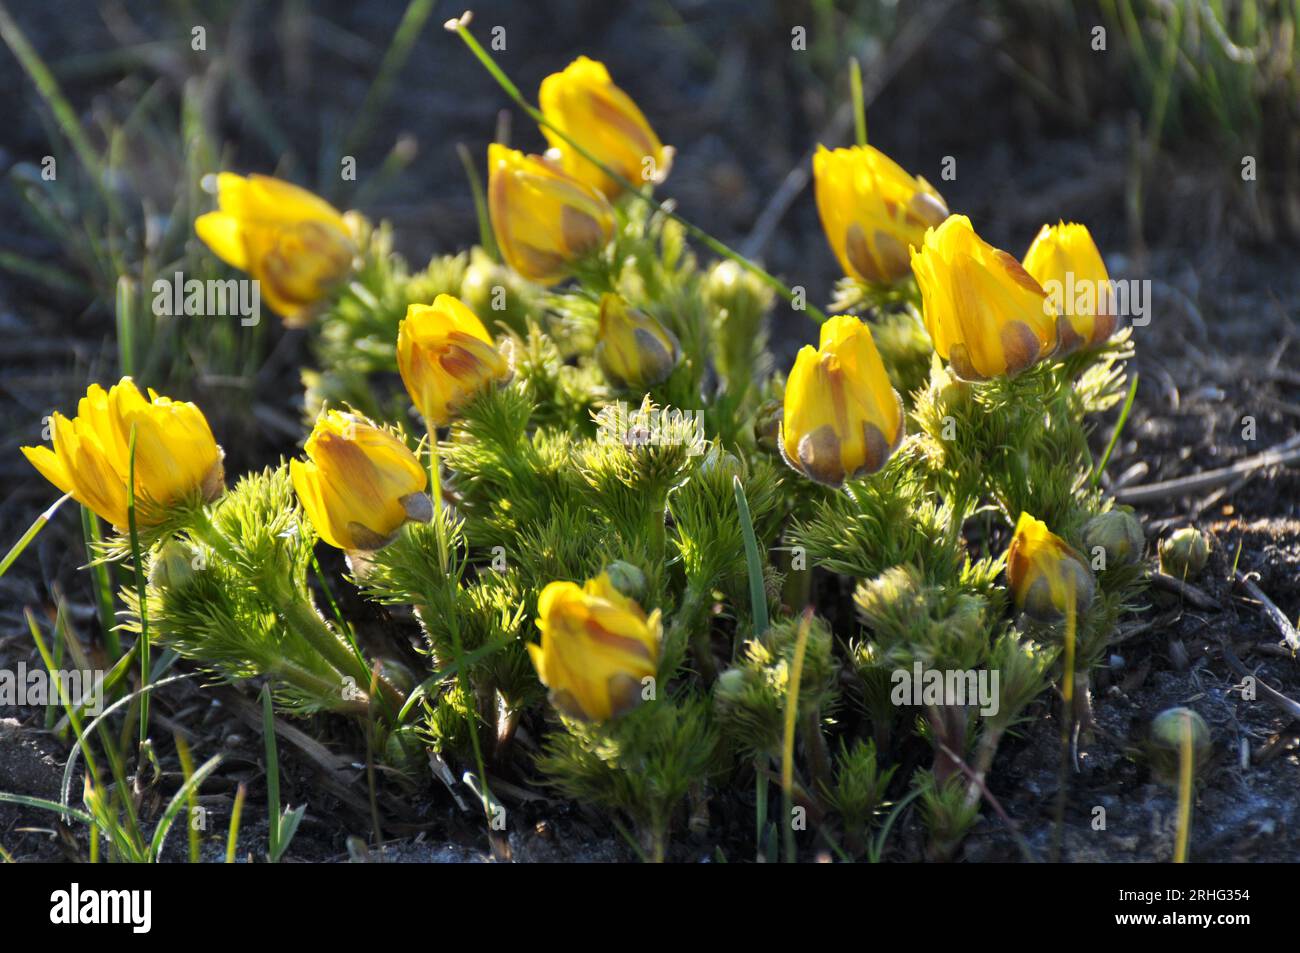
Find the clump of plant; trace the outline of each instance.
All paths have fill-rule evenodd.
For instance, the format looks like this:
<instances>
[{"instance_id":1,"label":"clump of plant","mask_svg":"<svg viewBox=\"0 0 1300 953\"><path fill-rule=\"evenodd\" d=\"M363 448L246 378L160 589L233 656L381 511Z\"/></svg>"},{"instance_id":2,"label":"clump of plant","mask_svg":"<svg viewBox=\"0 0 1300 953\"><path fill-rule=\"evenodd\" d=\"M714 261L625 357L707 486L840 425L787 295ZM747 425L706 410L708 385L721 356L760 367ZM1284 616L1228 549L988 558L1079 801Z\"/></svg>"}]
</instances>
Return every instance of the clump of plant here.
<instances>
[{"instance_id":1,"label":"clump of plant","mask_svg":"<svg viewBox=\"0 0 1300 953\"><path fill-rule=\"evenodd\" d=\"M952 857L981 809L1000 742L1056 684L1065 722L1087 724L1088 675L1142 583L1140 533L1100 493L1089 443L1092 416L1120 400L1129 347L1098 252L1082 225L1045 227L1023 262L989 245L927 185L866 144L818 153L813 170L824 228L846 272L833 318L808 307L821 329L780 382L771 376L763 323L776 295L799 298L781 282L691 225L653 195L673 156L602 64L583 58L543 81L537 110L504 76L461 19L449 24L552 143L547 157L489 147L483 247L412 273L391 253L386 233L285 182L222 175L217 218L199 218L199 233L224 260L274 285L268 300L284 318L309 325L321 365L310 379L309 404L322 403L300 456L224 486L220 450L199 409L120 383L109 393L93 386L74 421L56 417L52 446L25 450L42 474L117 528L100 556L134 566L138 580L122 594L143 655L156 642L224 679L267 678L283 712L329 711L366 725L382 759L412 783L433 763L477 798L490 832L509 827L509 812L493 789L542 784L605 815L647 859L667 859L674 830L708 823L709 805L754 782L757 854L800 857L825 844L845 857L881 856L891 820L872 833L890 803L918 802L934 857ZM345 554L348 583L427 660L417 674L337 609L313 552L319 542ZM1085 303L1054 294L1068 277L1100 293ZM690 238L721 257L702 264Z\"/></svg>"}]
</instances>

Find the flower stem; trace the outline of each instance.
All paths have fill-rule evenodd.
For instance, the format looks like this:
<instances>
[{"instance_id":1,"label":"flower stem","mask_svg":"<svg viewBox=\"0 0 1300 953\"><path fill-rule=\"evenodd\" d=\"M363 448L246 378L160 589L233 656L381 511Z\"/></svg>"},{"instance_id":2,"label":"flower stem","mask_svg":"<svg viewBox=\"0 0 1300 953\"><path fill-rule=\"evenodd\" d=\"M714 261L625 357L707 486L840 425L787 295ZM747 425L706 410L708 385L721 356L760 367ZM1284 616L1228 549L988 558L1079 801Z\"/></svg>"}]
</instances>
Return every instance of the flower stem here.
<instances>
[{"instance_id":1,"label":"flower stem","mask_svg":"<svg viewBox=\"0 0 1300 953\"><path fill-rule=\"evenodd\" d=\"M447 525L444 514L444 501L440 478L440 450L437 432L431 421L426 418L425 422L429 440L429 464L433 495L435 530L438 545L440 566L445 576L450 570L450 549L446 534ZM479 790L485 818L491 821L491 806L494 800L490 791L479 735L478 706L471 702L469 733L478 774ZM466 699L477 699L463 662L464 655L459 626L459 614L454 608L447 617L453 644L454 659L457 670L457 680Z\"/></svg>"},{"instance_id":2,"label":"flower stem","mask_svg":"<svg viewBox=\"0 0 1300 953\"><path fill-rule=\"evenodd\" d=\"M447 29L458 34L478 60L512 100L537 123L555 134L578 154L595 165L632 195L651 205L658 212L672 219L685 228L690 235L720 256L731 260L755 275L789 302L796 303L820 324L828 320L826 315L779 279L745 256L725 244L678 214L590 152L565 131L547 120L543 113L528 102L517 87L469 31L466 17L448 21Z\"/></svg>"}]
</instances>

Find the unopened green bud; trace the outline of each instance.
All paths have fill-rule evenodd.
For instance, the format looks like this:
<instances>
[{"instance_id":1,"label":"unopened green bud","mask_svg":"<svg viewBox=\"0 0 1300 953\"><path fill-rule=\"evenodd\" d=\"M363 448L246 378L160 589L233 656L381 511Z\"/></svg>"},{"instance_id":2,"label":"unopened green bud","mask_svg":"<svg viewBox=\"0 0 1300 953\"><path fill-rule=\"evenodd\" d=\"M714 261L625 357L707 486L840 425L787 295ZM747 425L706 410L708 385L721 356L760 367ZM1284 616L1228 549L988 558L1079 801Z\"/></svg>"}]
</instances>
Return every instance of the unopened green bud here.
<instances>
[{"instance_id":1,"label":"unopened green bud","mask_svg":"<svg viewBox=\"0 0 1300 953\"><path fill-rule=\"evenodd\" d=\"M716 680L714 690L717 701L721 704L733 704L745 690L747 685L748 677L744 670L737 668L730 668L721 673Z\"/></svg>"},{"instance_id":2,"label":"unopened green bud","mask_svg":"<svg viewBox=\"0 0 1300 953\"><path fill-rule=\"evenodd\" d=\"M1177 783L1185 739L1190 741L1193 771L1199 772L1208 759L1212 748L1210 732L1204 719L1194 711L1185 707L1173 707L1162 712L1152 721L1149 742L1151 771L1156 778L1167 783Z\"/></svg>"},{"instance_id":3,"label":"unopened green bud","mask_svg":"<svg viewBox=\"0 0 1300 953\"><path fill-rule=\"evenodd\" d=\"M460 290L460 298L480 319L488 329L493 329L498 321L504 321L508 326L521 333L526 329L526 320L533 306L537 292L535 287L523 279L510 269L493 260L480 247L471 251L471 260L462 279Z\"/></svg>"},{"instance_id":4,"label":"unopened green bud","mask_svg":"<svg viewBox=\"0 0 1300 953\"><path fill-rule=\"evenodd\" d=\"M149 584L156 588L166 590L175 590L186 584L193 578L196 560L196 552L191 546L172 537L155 556L149 574Z\"/></svg>"},{"instance_id":5,"label":"unopened green bud","mask_svg":"<svg viewBox=\"0 0 1300 953\"><path fill-rule=\"evenodd\" d=\"M1196 577L1205 567L1210 551L1208 540L1199 530L1193 527L1183 527L1161 542L1159 550L1161 568L1162 572L1180 579Z\"/></svg>"},{"instance_id":6,"label":"unopened green bud","mask_svg":"<svg viewBox=\"0 0 1300 953\"><path fill-rule=\"evenodd\" d=\"M1145 538L1140 522L1133 514L1122 510L1112 510L1093 517L1083 526L1082 537L1087 556L1096 568L1103 569L1134 563L1141 559L1145 545ZM1104 562L1100 565L1095 561L1100 552L1104 557Z\"/></svg>"},{"instance_id":7,"label":"unopened green bud","mask_svg":"<svg viewBox=\"0 0 1300 953\"><path fill-rule=\"evenodd\" d=\"M771 289L752 273L730 260L722 260L713 266L706 275L703 284L704 295L713 305L734 312L758 312L768 308L774 295Z\"/></svg>"},{"instance_id":8,"label":"unopened green bud","mask_svg":"<svg viewBox=\"0 0 1300 953\"><path fill-rule=\"evenodd\" d=\"M711 474L716 472L728 478L741 475L741 465L738 458L717 444L712 444L699 464L699 468L702 473Z\"/></svg>"},{"instance_id":9,"label":"unopened green bud","mask_svg":"<svg viewBox=\"0 0 1300 953\"><path fill-rule=\"evenodd\" d=\"M759 448L776 456L780 451L780 431L784 408L782 400L772 399L763 402L756 412L753 428L755 439Z\"/></svg>"},{"instance_id":10,"label":"unopened green bud","mask_svg":"<svg viewBox=\"0 0 1300 953\"><path fill-rule=\"evenodd\" d=\"M613 586L623 595L634 600L638 600L644 595L646 586L646 578L644 572L638 567L630 563L620 560L612 562L605 568L605 572Z\"/></svg>"}]
</instances>

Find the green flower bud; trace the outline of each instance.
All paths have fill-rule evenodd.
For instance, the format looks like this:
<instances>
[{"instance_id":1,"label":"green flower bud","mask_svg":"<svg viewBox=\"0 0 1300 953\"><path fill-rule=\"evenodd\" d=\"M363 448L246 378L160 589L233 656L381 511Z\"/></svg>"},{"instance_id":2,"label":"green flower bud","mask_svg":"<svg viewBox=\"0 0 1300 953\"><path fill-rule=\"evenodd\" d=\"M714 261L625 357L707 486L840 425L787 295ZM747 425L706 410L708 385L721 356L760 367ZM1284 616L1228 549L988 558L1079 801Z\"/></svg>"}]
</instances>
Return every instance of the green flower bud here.
<instances>
[{"instance_id":1,"label":"green flower bud","mask_svg":"<svg viewBox=\"0 0 1300 953\"><path fill-rule=\"evenodd\" d=\"M1177 531L1161 542L1159 549L1160 563L1162 572L1180 579L1196 577L1205 567L1210 551L1208 540L1200 531L1193 527L1186 527Z\"/></svg>"},{"instance_id":2,"label":"green flower bud","mask_svg":"<svg viewBox=\"0 0 1300 953\"><path fill-rule=\"evenodd\" d=\"M1208 759L1212 749L1212 743L1208 726L1202 717L1193 710L1183 707L1174 707L1161 712L1153 721L1150 729L1149 750L1151 770L1156 778L1167 783L1177 783L1185 733L1190 730L1194 772L1199 772Z\"/></svg>"},{"instance_id":3,"label":"green flower bud","mask_svg":"<svg viewBox=\"0 0 1300 953\"><path fill-rule=\"evenodd\" d=\"M154 558L149 574L149 584L157 589L175 590L189 582L193 577L195 569L196 553L192 547L173 537L162 548Z\"/></svg>"},{"instance_id":4,"label":"green flower bud","mask_svg":"<svg viewBox=\"0 0 1300 953\"><path fill-rule=\"evenodd\" d=\"M779 454L781 425L783 414L783 401L776 399L770 399L762 403L757 410L753 426L754 437L759 448L773 455Z\"/></svg>"},{"instance_id":5,"label":"green flower bud","mask_svg":"<svg viewBox=\"0 0 1300 953\"><path fill-rule=\"evenodd\" d=\"M1104 554L1104 564L1099 567L1103 569L1134 563L1140 560L1144 552L1145 538L1140 522L1132 513L1121 510L1112 510L1093 517L1083 526L1082 537L1088 559L1095 561L1099 548Z\"/></svg>"},{"instance_id":6,"label":"green flower bud","mask_svg":"<svg viewBox=\"0 0 1300 953\"><path fill-rule=\"evenodd\" d=\"M509 327L521 333L526 331L528 317L534 310L538 293L536 287L508 268L494 261L480 247L471 251L471 259L463 277L460 289L460 298L491 331L498 321L504 321Z\"/></svg>"},{"instance_id":7,"label":"green flower bud","mask_svg":"<svg viewBox=\"0 0 1300 953\"><path fill-rule=\"evenodd\" d=\"M638 600L645 595L646 579L644 572L638 567L630 563L620 560L610 563L604 570L614 588L623 595L631 599Z\"/></svg>"}]
</instances>

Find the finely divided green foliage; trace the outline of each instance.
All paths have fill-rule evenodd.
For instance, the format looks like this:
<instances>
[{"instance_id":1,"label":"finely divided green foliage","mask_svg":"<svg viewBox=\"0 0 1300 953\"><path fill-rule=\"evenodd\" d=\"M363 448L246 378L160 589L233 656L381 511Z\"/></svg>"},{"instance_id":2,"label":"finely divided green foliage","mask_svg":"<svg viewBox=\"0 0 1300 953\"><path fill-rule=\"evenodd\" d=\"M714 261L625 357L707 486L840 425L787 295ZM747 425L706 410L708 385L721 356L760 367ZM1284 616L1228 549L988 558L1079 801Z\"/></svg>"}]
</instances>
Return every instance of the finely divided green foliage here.
<instances>
[{"instance_id":1,"label":"finely divided green foliage","mask_svg":"<svg viewBox=\"0 0 1300 953\"><path fill-rule=\"evenodd\" d=\"M953 517L948 505L939 500L910 463L910 452L897 453L880 473L850 483L844 493L824 493L811 507L808 515L795 518L787 535L792 544L806 548L809 563L842 574L859 578L871 577L894 565L909 564L919 567L931 580L955 582L960 570L962 543L950 530Z\"/></svg>"},{"instance_id":2,"label":"finely divided green foliage","mask_svg":"<svg viewBox=\"0 0 1300 953\"><path fill-rule=\"evenodd\" d=\"M553 785L567 797L625 813L645 832L650 859L663 860L671 818L689 791L723 769L716 757L720 739L707 699L688 695L646 703L602 729L566 720L563 730L549 732L545 752L537 764Z\"/></svg>"}]
</instances>

